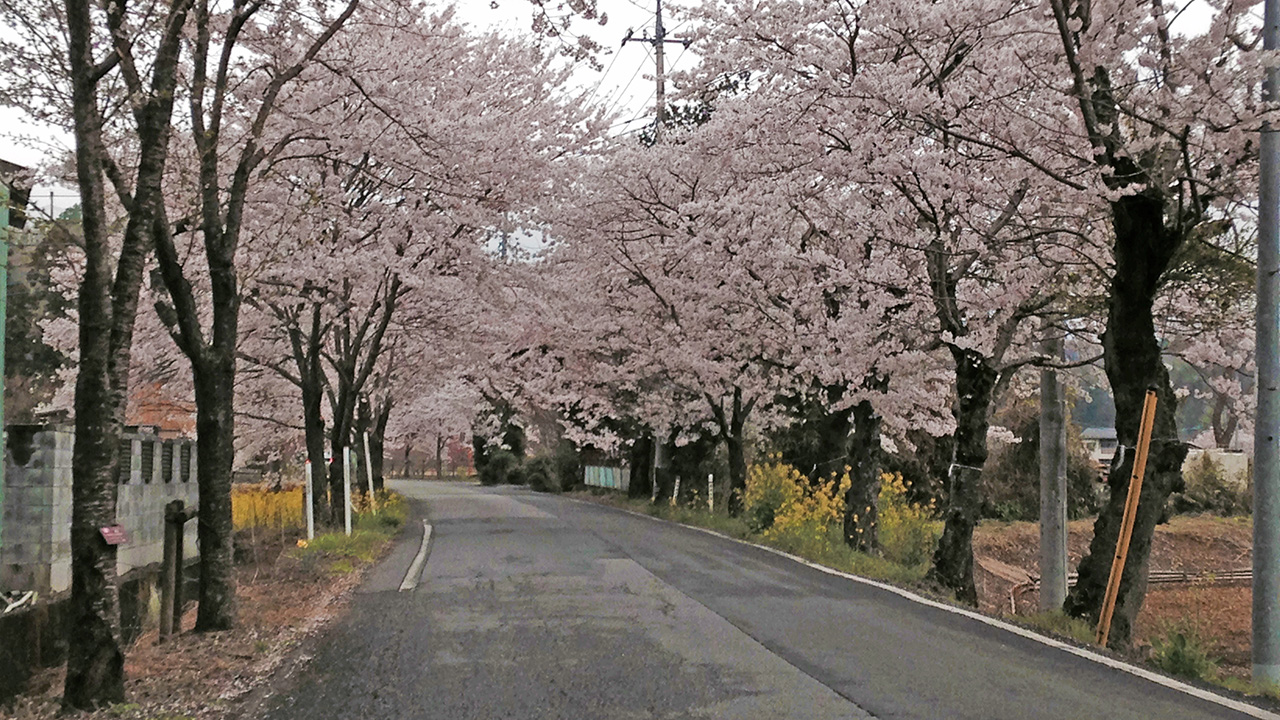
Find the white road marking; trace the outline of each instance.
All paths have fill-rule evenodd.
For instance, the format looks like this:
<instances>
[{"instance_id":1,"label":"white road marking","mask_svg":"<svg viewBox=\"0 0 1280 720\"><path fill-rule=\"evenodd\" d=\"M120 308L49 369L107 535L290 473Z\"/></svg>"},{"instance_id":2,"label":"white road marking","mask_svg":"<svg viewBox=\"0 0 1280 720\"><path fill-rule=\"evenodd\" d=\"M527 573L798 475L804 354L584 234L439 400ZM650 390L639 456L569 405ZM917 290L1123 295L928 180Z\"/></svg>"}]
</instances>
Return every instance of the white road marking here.
<instances>
[{"instance_id":1,"label":"white road marking","mask_svg":"<svg viewBox=\"0 0 1280 720\"><path fill-rule=\"evenodd\" d=\"M426 559L432 537L433 529L425 518L423 524L424 533L420 548L399 588L401 592L413 590L418 584Z\"/></svg>"}]
</instances>

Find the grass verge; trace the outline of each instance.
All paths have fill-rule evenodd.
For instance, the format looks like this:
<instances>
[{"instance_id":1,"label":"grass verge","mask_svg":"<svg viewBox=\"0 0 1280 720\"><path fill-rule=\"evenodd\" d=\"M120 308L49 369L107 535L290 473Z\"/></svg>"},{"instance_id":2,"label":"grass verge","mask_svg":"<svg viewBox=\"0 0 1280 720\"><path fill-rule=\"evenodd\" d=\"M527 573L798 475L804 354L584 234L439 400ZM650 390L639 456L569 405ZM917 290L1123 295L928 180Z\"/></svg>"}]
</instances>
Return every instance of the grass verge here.
<instances>
[{"instance_id":1,"label":"grass verge","mask_svg":"<svg viewBox=\"0 0 1280 720\"><path fill-rule=\"evenodd\" d=\"M612 491L600 491L589 489L571 492L568 496L615 507L683 524L712 530L730 537L774 548L803 558L820 565L868 578L902 585L915 586L923 579L928 569L928 562L911 566L897 563L887 559L855 551L843 543L838 528L833 528L823 542L796 542L786 535L775 537L753 531L742 517L730 517L726 512L712 512L705 509L680 506L673 507L665 503L654 504L645 499L631 499Z\"/></svg>"}]
</instances>

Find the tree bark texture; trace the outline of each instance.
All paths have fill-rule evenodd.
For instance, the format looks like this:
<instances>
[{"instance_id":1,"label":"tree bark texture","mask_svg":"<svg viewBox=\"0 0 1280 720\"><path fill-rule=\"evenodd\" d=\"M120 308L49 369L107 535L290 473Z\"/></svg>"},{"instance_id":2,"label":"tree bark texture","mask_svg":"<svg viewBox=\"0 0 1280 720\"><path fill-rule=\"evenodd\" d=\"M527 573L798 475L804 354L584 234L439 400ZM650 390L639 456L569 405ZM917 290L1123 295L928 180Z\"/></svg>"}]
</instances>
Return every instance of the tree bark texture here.
<instances>
[{"instance_id":1,"label":"tree bark texture","mask_svg":"<svg viewBox=\"0 0 1280 720\"><path fill-rule=\"evenodd\" d=\"M849 471L850 485L845 495L846 506L843 521L843 533L846 544L855 550L870 553L878 550L878 498L881 471L880 452L881 419L868 400L863 400L854 406L851 417L853 430L849 446Z\"/></svg>"},{"instance_id":2,"label":"tree bark texture","mask_svg":"<svg viewBox=\"0 0 1280 720\"><path fill-rule=\"evenodd\" d=\"M956 362L956 385L957 397L952 409L956 424L954 454L949 474L949 498L943 534L936 549L928 579L953 592L958 601L977 606L977 596L973 573L972 537L981 503L980 478L988 453L987 445L988 415L997 377L997 373L979 352L953 347L952 352Z\"/></svg>"},{"instance_id":3,"label":"tree bark texture","mask_svg":"<svg viewBox=\"0 0 1280 720\"><path fill-rule=\"evenodd\" d=\"M385 458L386 430L393 406L391 398L387 397L380 403L374 416L374 421L370 437L370 458L374 491L383 491L385 487L384 469L385 465Z\"/></svg>"},{"instance_id":4,"label":"tree bark texture","mask_svg":"<svg viewBox=\"0 0 1280 720\"><path fill-rule=\"evenodd\" d=\"M232 399L234 391L235 363L231 354L210 354L209 362L193 363L197 414L197 445L199 502L197 535L199 543L201 577L196 625L196 631L217 631L233 628L236 616L231 488L234 457L234 420Z\"/></svg>"},{"instance_id":5,"label":"tree bark texture","mask_svg":"<svg viewBox=\"0 0 1280 720\"><path fill-rule=\"evenodd\" d=\"M345 480L344 452L348 446L346 444L335 439L331 446L332 457L328 469L329 491L329 502L330 523L336 526L343 525L345 517L345 498L344 494ZM353 479L352 486L354 492L355 484Z\"/></svg>"},{"instance_id":6,"label":"tree bark texture","mask_svg":"<svg viewBox=\"0 0 1280 720\"><path fill-rule=\"evenodd\" d=\"M1110 646L1123 649L1130 641L1133 623L1144 601L1152 535L1170 494L1182 488L1181 468L1188 448L1178 439L1175 416L1177 404L1155 331L1153 305L1159 282L1180 243L1180 236L1166 231L1163 222L1163 201L1156 190L1124 197L1112 204L1115 233L1115 274L1112 278L1107 327L1103 337L1104 365L1115 398L1118 451L1109 476L1110 498L1096 521L1089 551L1078 567L1079 578L1063 606L1068 614L1096 621L1099 615L1118 535L1133 464L1142 408L1147 389L1156 388L1158 401L1149 455L1125 570L1122 575L1109 638Z\"/></svg>"}]
</instances>

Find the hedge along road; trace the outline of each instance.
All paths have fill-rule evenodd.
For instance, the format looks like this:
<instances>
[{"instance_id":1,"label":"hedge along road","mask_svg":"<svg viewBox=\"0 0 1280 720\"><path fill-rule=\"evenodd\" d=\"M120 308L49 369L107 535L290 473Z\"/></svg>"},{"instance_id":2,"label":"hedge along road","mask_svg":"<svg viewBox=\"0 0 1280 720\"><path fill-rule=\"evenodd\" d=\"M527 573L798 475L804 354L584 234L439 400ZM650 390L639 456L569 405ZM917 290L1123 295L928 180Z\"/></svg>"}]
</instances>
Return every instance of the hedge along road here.
<instances>
[{"instance_id":1,"label":"hedge along road","mask_svg":"<svg viewBox=\"0 0 1280 720\"><path fill-rule=\"evenodd\" d=\"M412 531L363 586L348 615L321 640L312 661L268 701L262 716L274 718L687 718L971 718L975 720L1209 718L1277 717L1266 712L1235 710L901 594L830 574L756 547L614 509L511 488L483 488L455 483L399 482L393 488L422 503L433 527L432 548L418 585L410 593L397 591L422 538Z\"/></svg>"}]
</instances>

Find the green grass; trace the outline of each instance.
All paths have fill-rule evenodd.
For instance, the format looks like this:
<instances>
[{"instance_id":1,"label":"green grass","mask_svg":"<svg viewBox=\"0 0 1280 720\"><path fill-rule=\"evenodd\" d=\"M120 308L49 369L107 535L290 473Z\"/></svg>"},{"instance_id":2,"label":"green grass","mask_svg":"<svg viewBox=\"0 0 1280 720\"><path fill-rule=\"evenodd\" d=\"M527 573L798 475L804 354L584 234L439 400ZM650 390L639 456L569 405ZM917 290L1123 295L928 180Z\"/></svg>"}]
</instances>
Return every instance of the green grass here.
<instances>
[{"instance_id":1,"label":"green grass","mask_svg":"<svg viewBox=\"0 0 1280 720\"><path fill-rule=\"evenodd\" d=\"M347 574L378 559L391 540L407 520L408 508L402 497L393 494L381 501L377 515L371 512L357 513L353 518L352 533L349 537L342 530L321 534L290 552L305 565L330 574Z\"/></svg>"},{"instance_id":2,"label":"green grass","mask_svg":"<svg viewBox=\"0 0 1280 720\"><path fill-rule=\"evenodd\" d=\"M1027 615L1012 616L1004 618L1017 624L1042 633L1068 638L1082 644L1089 645L1093 644L1095 639L1095 630L1089 622L1083 619L1071 617L1059 610L1053 610Z\"/></svg>"}]
</instances>

